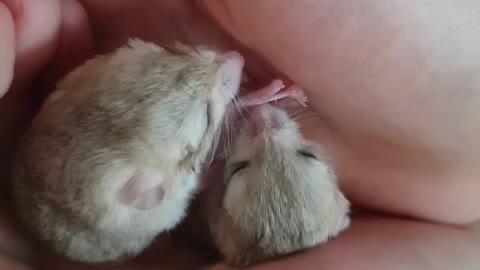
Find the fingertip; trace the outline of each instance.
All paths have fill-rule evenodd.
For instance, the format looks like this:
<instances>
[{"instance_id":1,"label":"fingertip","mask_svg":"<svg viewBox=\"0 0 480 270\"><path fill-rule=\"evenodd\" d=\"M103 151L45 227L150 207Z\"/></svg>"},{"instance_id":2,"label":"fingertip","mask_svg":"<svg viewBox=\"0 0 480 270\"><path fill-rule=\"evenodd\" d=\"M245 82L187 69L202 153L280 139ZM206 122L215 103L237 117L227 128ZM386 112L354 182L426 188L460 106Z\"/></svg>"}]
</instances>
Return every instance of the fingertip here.
<instances>
[{"instance_id":1,"label":"fingertip","mask_svg":"<svg viewBox=\"0 0 480 270\"><path fill-rule=\"evenodd\" d=\"M13 74L15 57L15 33L13 19L8 7L2 2L0 2L0 32L2 36L2 42L0 42L0 98L6 93L9 88L13 78Z\"/></svg>"},{"instance_id":2,"label":"fingertip","mask_svg":"<svg viewBox=\"0 0 480 270\"><path fill-rule=\"evenodd\" d=\"M42 74L39 83L42 87L40 91L42 95L47 94L52 91L57 81L62 78L66 74L76 67L82 64L87 59L92 57L95 51L94 45L87 13L82 5L77 0L64 0L60 2L60 28L58 37L57 48L53 57L48 66Z\"/></svg>"},{"instance_id":3,"label":"fingertip","mask_svg":"<svg viewBox=\"0 0 480 270\"><path fill-rule=\"evenodd\" d=\"M58 38L60 23L60 4L59 0L45 0L41 1L35 0L15 0L16 11L14 19L15 23L15 57L14 80L13 84L15 89L26 89L32 79L40 69L44 67L54 54Z\"/></svg>"}]
</instances>

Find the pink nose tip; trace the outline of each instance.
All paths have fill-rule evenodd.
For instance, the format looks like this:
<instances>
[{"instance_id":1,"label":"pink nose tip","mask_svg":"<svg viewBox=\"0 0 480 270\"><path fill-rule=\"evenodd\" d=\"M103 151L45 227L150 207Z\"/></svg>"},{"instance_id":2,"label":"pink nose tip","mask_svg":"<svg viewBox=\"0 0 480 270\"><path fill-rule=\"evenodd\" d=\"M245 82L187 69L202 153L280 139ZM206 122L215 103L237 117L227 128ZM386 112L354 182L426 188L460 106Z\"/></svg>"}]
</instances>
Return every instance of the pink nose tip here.
<instances>
[{"instance_id":1,"label":"pink nose tip","mask_svg":"<svg viewBox=\"0 0 480 270\"><path fill-rule=\"evenodd\" d=\"M265 104L258 105L252 108L250 113L251 119L255 128L257 133L264 131L276 131L282 128L285 120L282 120L281 114L278 109L268 103L263 103Z\"/></svg>"},{"instance_id":2,"label":"pink nose tip","mask_svg":"<svg viewBox=\"0 0 480 270\"><path fill-rule=\"evenodd\" d=\"M219 69L220 77L222 88L221 90L226 100L231 100L238 93L240 86L241 78L243 70L244 64L244 60L243 56L239 53L235 51L229 51L219 55L216 61L219 65Z\"/></svg>"}]
</instances>

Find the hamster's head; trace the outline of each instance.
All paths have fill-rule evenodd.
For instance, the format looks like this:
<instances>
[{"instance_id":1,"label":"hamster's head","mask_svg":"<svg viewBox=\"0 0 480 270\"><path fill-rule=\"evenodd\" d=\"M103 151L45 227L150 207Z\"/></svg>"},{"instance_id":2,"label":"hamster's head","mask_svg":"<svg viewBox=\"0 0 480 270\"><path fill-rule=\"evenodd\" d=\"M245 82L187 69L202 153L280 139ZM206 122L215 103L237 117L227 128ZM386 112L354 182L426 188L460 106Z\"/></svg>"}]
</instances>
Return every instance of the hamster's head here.
<instances>
[{"instance_id":1,"label":"hamster's head","mask_svg":"<svg viewBox=\"0 0 480 270\"><path fill-rule=\"evenodd\" d=\"M170 49L161 48L155 45L136 40L130 40L130 54L137 55L138 68L130 67L132 73L137 73L137 88L152 89L146 94L161 93L160 97L151 101L156 103L152 107L151 115L156 118L155 122L165 125L160 136L165 153L171 153L170 160L177 160L178 155L183 156L186 163L197 163L206 157L217 134L227 107L236 95L239 89L244 62L243 56L236 52L218 52L212 49L204 47L191 47L180 44L176 44ZM121 58L121 53L116 57Z\"/></svg>"},{"instance_id":2,"label":"hamster's head","mask_svg":"<svg viewBox=\"0 0 480 270\"><path fill-rule=\"evenodd\" d=\"M219 215L219 231L225 232L224 238L228 239L228 234L237 234L242 240L261 247L257 254L276 255L294 251L321 243L336 235L349 225L349 204L337 186L335 175L322 150L318 145L303 138L295 122L291 121L286 112L281 109L265 103L252 109L249 120L244 123L235 141L228 159L225 172L225 188L221 204L226 218ZM228 227L238 229L236 233L229 231ZM223 252L228 254L228 250Z\"/></svg>"},{"instance_id":3,"label":"hamster's head","mask_svg":"<svg viewBox=\"0 0 480 270\"><path fill-rule=\"evenodd\" d=\"M239 90L244 62L243 56L236 52L220 52L204 47L191 47L179 44L169 49L133 38L128 45L119 49L109 56L96 61L105 62L95 79L91 78L93 72L88 72L90 76L89 81L95 81L97 90L112 89L103 95L102 106L110 115L108 124L123 130L128 130L131 135L126 143L138 153L136 163L153 170L148 171L141 168L131 174L130 180L126 183L120 193L121 201L126 204L135 206L142 209L150 209L158 205L166 193L170 192L173 198L178 194L188 194L193 187L191 179L199 173L216 139L227 108ZM178 182L174 179L186 179Z\"/></svg>"}]
</instances>

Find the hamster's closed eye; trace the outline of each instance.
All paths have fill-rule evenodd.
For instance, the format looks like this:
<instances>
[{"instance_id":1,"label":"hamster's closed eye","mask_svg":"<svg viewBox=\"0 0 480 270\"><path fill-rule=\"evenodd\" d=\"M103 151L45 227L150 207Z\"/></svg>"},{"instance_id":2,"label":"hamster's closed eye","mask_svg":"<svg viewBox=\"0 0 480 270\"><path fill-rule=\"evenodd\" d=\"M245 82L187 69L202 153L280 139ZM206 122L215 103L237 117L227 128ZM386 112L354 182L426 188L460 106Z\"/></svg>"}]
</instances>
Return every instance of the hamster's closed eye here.
<instances>
[{"instance_id":1,"label":"hamster's closed eye","mask_svg":"<svg viewBox=\"0 0 480 270\"><path fill-rule=\"evenodd\" d=\"M301 149L302 150L298 150L297 153L298 154L304 157L317 160L319 159L312 153L307 150Z\"/></svg>"},{"instance_id":2,"label":"hamster's closed eye","mask_svg":"<svg viewBox=\"0 0 480 270\"><path fill-rule=\"evenodd\" d=\"M206 127L207 131L212 122L211 117L211 113L212 107L209 102L207 105L206 114Z\"/></svg>"},{"instance_id":3,"label":"hamster's closed eye","mask_svg":"<svg viewBox=\"0 0 480 270\"><path fill-rule=\"evenodd\" d=\"M230 176L229 178L233 177L236 174L242 170L248 167L250 163L248 162L250 161L241 161L232 165L230 169Z\"/></svg>"}]
</instances>

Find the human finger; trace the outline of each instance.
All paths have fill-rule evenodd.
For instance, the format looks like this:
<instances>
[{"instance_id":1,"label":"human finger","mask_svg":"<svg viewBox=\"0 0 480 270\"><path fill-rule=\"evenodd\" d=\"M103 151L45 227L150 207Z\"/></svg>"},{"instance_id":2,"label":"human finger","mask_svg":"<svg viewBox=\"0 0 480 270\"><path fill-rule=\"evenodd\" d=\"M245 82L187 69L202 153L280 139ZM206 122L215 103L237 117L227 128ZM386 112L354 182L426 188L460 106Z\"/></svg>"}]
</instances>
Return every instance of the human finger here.
<instances>
[{"instance_id":1,"label":"human finger","mask_svg":"<svg viewBox=\"0 0 480 270\"><path fill-rule=\"evenodd\" d=\"M15 28L15 62L13 86L16 90L23 89L27 89L32 80L36 74L51 58L55 51L59 33L61 17L60 4L59 0L45 0L41 1L31 0L10 0L10 7L15 7L12 11Z\"/></svg>"},{"instance_id":2,"label":"human finger","mask_svg":"<svg viewBox=\"0 0 480 270\"><path fill-rule=\"evenodd\" d=\"M6 5L0 2L0 33L2 33L2 42L0 42L0 98L5 94L10 86L13 77L14 61L15 51L14 32L14 28L13 19L9 10Z\"/></svg>"}]
</instances>

